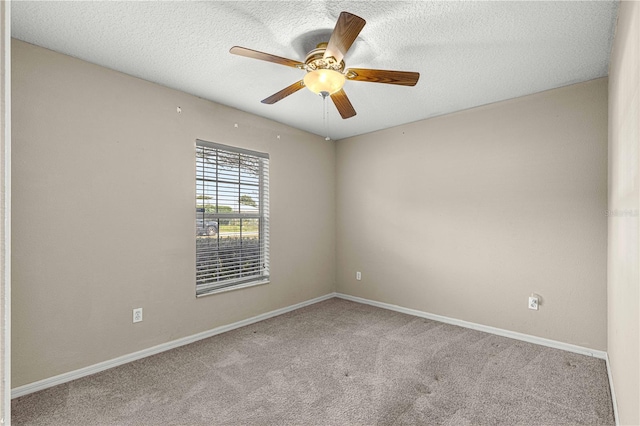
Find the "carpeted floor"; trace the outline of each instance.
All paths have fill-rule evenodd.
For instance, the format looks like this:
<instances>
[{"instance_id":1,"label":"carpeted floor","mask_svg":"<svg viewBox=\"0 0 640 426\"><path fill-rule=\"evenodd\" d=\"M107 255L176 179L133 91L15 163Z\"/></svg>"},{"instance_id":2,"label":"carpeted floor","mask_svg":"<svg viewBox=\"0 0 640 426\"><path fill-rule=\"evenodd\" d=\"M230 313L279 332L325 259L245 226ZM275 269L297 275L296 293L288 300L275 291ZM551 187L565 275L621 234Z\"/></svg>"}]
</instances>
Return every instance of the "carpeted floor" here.
<instances>
[{"instance_id":1,"label":"carpeted floor","mask_svg":"<svg viewBox=\"0 0 640 426\"><path fill-rule=\"evenodd\" d=\"M339 299L331 299L296 311L62 385L15 399L12 404L13 425L372 425L376 424L473 425L523 425L614 424L606 367L603 360L544 347Z\"/></svg>"}]
</instances>

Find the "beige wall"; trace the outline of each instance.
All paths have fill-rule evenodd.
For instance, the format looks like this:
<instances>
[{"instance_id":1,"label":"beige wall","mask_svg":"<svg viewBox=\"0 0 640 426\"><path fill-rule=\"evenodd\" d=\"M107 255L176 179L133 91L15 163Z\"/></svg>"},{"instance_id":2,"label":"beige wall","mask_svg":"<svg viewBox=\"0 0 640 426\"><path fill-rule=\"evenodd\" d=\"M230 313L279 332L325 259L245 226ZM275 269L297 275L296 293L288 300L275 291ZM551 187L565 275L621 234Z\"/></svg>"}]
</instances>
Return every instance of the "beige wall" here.
<instances>
[{"instance_id":1,"label":"beige wall","mask_svg":"<svg viewBox=\"0 0 640 426\"><path fill-rule=\"evenodd\" d=\"M608 351L621 424L640 425L640 315L639 233L640 191L639 179L640 119L640 3L623 1L620 6L617 30L611 58L609 86L609 209L613 213L609 219L608 286Z\"/></svg>"},{"instance_id":2,"label":"beige wall","mask_svg":"<svg viewBox=\"0 0 640 426\"><path fill-rule=\"evenodd\" d=\"M606 350L607 146L607 79L604 78L339 141L337 145L337 290L348 294L455 318L600 350ZM528 297L533 291L543 297L540 311L527 310ZM362 281L355 281L355 271L362 271Z\"/></svg>"},{"instance_id":3,"label":"beige wall","mask_svg":"<svg viewBox=\"0 0 640 426\"><path fill-rule=\"evenodd\" d=\"M11 178L10 174L11 130L11 98L10 93L11 81L10 77L11 49L10 29L11 25L10 14L10 6L8 2L2 1L0 5L0 424L10 424L10 396L11 392L10 369L10 324L11 320L10 303L11 271L10 267L11 249L10 241L11 227Z\"/></svg>"},{"instance_id":4,"label":"beige wall","mask_svg":"<svg viewBox=\"0 0 640 426\"><path fill-rule=\"evenodd\" d=\"M334 291L335 253L335 143L289 127L15 40L13 44L13 316L12 321L13 387L20 386L326 294ZM196 138L270 153L271 284L195 299L194 185ZM144 308L144 322L132 325L133 307Z\"/></svg>"}]
</instances>

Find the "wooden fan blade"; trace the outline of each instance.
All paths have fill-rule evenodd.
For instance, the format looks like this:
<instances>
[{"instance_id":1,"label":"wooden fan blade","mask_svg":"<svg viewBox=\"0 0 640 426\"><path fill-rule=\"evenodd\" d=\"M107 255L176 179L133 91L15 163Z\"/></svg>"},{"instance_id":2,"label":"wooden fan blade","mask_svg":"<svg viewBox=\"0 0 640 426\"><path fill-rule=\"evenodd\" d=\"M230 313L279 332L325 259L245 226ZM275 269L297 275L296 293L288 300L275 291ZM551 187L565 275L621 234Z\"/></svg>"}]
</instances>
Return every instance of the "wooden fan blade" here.
<instances>
[{"instance_id":1,"label":"wooden fan blade","mask_svg":"<svg viewBox=\"0 0 640 426\"><path fill-rule=\"evenodd\" d=\"M356 112L343 89L331 95L331 98L343 119L347 119L352 117L356 115Z\"/></svg>"},{"instance_id":2,"label":"wooden fan blade","mask_svg":"<svg viewBox=\"0 0 640 426\"><path fill-rule=\"evenodd\" d=\"M261 101L262 103L267 104L273 104L294 93L303 88L304 84L303 79L297 82L276 93L269 97Z\"/></svg>"},{"instance_id":3,"label":"wooden fan blade","mask_svg":"<svg viewBox=\"0 0 640 426\"><path fill-rule=\"evenodd\" d=\"M409 86L415 86L418 81L420 74L416 72L395 71L353 68L350 68L345 73L349 80L372 82L390 84Z\"/></svg>"},{"instance_id":4,"label":"wooden fan blade","mask_svg":"<svg viewBox=\"0 0 640 426\"><path fill-rule=\"evenodd\" d=\"M339 64L351 46L366 23L365 20L355 15L343 11L340 15L329 41L323 58L334 57Z\"/></svg>"},{"instance_id":5,"label":"wooden fan blade","mask_svg":"<svg viewBox=\"0 0 640 426\"><path fill-rule=\"evenodd\" d=\"M304 66L304 64L298 61L293 60L262 52L238 46L235 46L230 49L230 53L255 59L263 60L269 62L275 63L291 67L299 68Z\"/></svg>"}]
</instances>

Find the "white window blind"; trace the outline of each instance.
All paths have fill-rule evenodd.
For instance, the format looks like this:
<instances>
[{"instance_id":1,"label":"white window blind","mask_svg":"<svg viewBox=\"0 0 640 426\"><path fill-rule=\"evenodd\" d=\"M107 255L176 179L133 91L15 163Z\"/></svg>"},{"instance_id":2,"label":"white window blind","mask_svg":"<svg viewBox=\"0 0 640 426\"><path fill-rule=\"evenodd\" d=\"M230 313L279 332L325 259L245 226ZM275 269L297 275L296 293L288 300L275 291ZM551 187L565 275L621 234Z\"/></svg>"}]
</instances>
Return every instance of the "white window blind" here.
<instances>
[{"instance_id":1,"label":"white window blind","mask_svg":"<svg viewBox=\"0 0 640 426\"><path fill-rule=\"evenodd\" d=\"M229 289L267 282L269 278L269 233L268 226L269 158L268 154L197 140L196 145L196 296Z\"/></svg>"}]
</instances>

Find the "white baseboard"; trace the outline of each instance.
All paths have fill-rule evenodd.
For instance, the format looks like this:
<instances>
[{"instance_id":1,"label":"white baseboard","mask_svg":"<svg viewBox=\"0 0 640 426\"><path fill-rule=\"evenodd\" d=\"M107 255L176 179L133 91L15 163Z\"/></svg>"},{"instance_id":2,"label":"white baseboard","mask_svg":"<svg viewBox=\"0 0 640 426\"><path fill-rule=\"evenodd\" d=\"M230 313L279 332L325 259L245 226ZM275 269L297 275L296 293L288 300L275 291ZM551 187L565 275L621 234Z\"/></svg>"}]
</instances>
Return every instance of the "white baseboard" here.
<instances>
[{"instance_id":1,"label":"white baseboard","mask_svg":"<svg viewBox=\"0 0 640 426\"><path fill-rule=\"evenodd\" d=\"M610 361L607 353L605 358L607 370L608 378L610 386L610 390L612 401L615 422L616 426L619 426L619 420L617 402L614 389L614 384L610 365Z\"/></svg>"},{"instance_id":2,"label":"white baseboard","mask_svg":"<svg viewBox=\"0 0 640 426\"><path fill-rule=\"evenodd\" d=\"M394 305L353 296L340 293L336 293L335 296L343 299L374 306L411 315L480 331L527 342L580 354L586 355L606 360L607 355L605 351L597 350L557 341L521 333L498 328L461 320Z\"/></svg>"},{"instance_id":3,"label":"white baseboard","mask_svg":"<svg viewBox=\"0 0 640 426\"><path fill-rule=\"evenodd\" d=\"M21 386L12 389L11 394L11 398L15 398L71 381L121 365L182 346L267 319L313 304L335 297L335 293L329 293L329 294L296 304L262 314L230 324L222 326L203 332L172 341L119 357L83 368Z\"/></svg>"},{"instance_id":4,"label":"white baseboard","mask_svg":"<svg viewBox=\"0 0 640 426\"><path fill-rule=\"evenodd\" d=\"M14 388L11 393L12 399L74 380L143 358L185 345L261 321L335 297L399 312L480 331L567 351L599 358L606 360L616 421L618 421L617 408L608 357L606 352L507 330L456 319L385 303L339 293L330 293L323 296L272 311L230 324L226 325L149 348L66 373Z\"/></svg>"}]
</instances>

